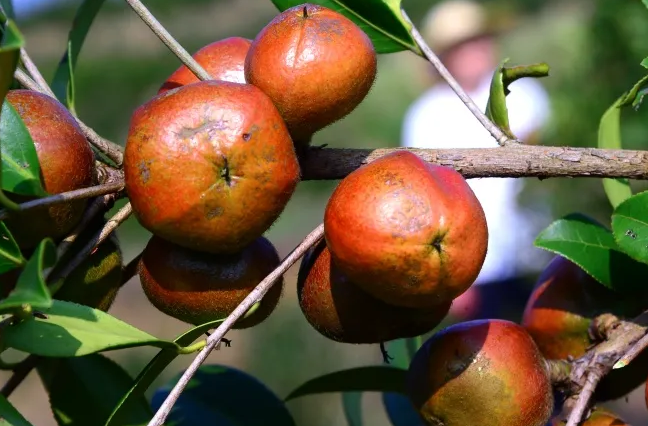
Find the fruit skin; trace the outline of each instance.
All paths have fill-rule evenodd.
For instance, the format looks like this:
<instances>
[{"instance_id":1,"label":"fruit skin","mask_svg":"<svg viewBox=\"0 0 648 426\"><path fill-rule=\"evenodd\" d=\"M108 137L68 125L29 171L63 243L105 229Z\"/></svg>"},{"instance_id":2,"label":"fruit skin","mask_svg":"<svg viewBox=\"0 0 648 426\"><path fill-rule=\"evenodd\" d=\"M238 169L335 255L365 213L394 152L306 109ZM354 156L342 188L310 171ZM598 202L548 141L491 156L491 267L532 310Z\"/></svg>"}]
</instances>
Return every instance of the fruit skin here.
<instances>
[{"instance_id":1,"label":"fruit skin","mask_svg":"<svg viewBox=\"0 0 648 426\"><path fill-rule=\"evenodd\" d=\"M261 30L253 41L245 61L245 75L247 82L256 85L272 98L285 120L296 144L308 143L313 133L344 117L356 108L368 94L376 77L377 59L373 44L367 35L353 22L337 12L321 6L306 3L286 10L277 16Z\"/></svg>"},{"instance_id":2,"label":"fruit skin","mask_svg":"<svg viewBox=\"0 0 648 426\"><path fill-rule=\"evenodd\" d=\"M591 414L585 421L580 424L580 426L630 426L614 413L608 410L598 407ZM563 426L568 423L563 418L565 416L561 416L554 419L550 425L551 426Z\"/></svg>"},{"instance_id":3,"label":"fruit skin","mask_svg":"<svg viewBox=\"0 0 648 426\"><path fill-rule=\"evenodd\" d=\"M601 314L609 312L621 317L633 317L641 313L648 303L645 295L631 294L627 297L606 288L597 282L576 264L561 256L555 256L539 276L537 283L526 305L521 324L531 335L543 355L548 359L565 359L570 356L576 358L582 356L595 342L591 340L588 330L594 318ZM619 398L638 386L648 374L648 353L627 367L613 371L603 379L597 388L596 399L600 401Z\"/></svg>"},{"instance_id":4,"label":"fruit skin","mask_svg":"<svg viewBox=\"0 0 648 426\"><path fill-rule=\"evenodd\" d=\"M196 325L223 318L230 314L247 295L271 272L279 265L280 261L277 251L267 239L260 237L254 241L240 253L216 256L212 254L190 250L153 236L144 250L139 265L139 275L143 290L149 300L158 310L181 321ZM264 320L274 311L282 294L283 278L280 279L263 298L258 309L248 317L238 321L234 328L238 329L247 328L258 324Z\"/></svg>"},{"instance_id":5,"label":"fruit skin","mask_svg":"<svg viewBox=\"0 0 648 426\"><path fill-rule=\"evenodd\" d=\"M52 195L96 185L95 156L79 126L69 111L59 102L53 98L31 90L17 89L8 92L6 99L15 109L22 119L34 143L41 170L41 181L46 192ZM85 199L63 203L19 213L4 221L21 249L30 249L38 245L42 239L48 237L58 240L70 232L82 217L87 201ZM8 195L17 202L24 202L35 198L14 194Z\"/></svg>"},{"instance_id":6,"label":"fruit skin","mask_svg":"<svg viewBox=\"0 0 648 426\"><path fill-rule=\"evenodd\" d=\"M451 300L466 291L477 277L485 258L488 239L488 230L482 207L463 177L453 169L427 163L411 152L398 151L382 157L356 170L342 180L329 199L324 216L325 237L333 259L343 273L369 293L389 304L411 307L433 306Z\"/></svg>"},{"instance_id":7,"label":"fruit skin","mask_svg":"<svg viewBox=\"0 0 648 426\"><path fill-rule=\"evenodd\" d=\"M469 425L492 426L544 426L551 417L553 405L552 389L543 358L532 339L521 326L505 320L476 320L453 325L433 335L416 353L410 365L407 376L406 391L415 407L429 424L437 426L464 426Z\"/></svg>"},{"instance_id":8,"label":"fruit skin","mask_svg":"<svg viewBox=\"0 0 648 426\"><path fill-rule=\"evenodd\" d=\"M244 72L244 63L252 40L240 37L230 37L209 44L198 50L193 57L207 72L215 80L219 80L240 83L246 83ZM165 81L158 92L160 94L175 88L200 81L186 66L182 65Z\"/></svg>"},{"instance_id":9,"label":"fruit skin","mask_svg":"<svg viewBox=\"0 0 648 426\"><path fill-rule=\"evenodd\" d=\"M448 312L451 302L427 309L417 309L392 306L372 297L347 279L331 262L329 250L323 240L304 254L299 272L297 285L299 305L308 322L321 334L335 341L356 344L380 343L400 338L419 336L431 330L441 322Z\"/></svg>"},{"instance_id":10,"label":"fruit skin","mask_svg":"<svg viewBox=\"0 0 648 426\"><path fill-rule=\"evenodd\" d=\"M300 177L300 170L293 144L283 121L270 99L257 88L251 85L220 81L203 81L178 88L157 96L137 109L132 118L124 155L125 184L135 215L141 224L152 233L176 244L195 250L216 253L236 253L264 233L280 215L295 189Z\"/></svg>"}]
</instances>

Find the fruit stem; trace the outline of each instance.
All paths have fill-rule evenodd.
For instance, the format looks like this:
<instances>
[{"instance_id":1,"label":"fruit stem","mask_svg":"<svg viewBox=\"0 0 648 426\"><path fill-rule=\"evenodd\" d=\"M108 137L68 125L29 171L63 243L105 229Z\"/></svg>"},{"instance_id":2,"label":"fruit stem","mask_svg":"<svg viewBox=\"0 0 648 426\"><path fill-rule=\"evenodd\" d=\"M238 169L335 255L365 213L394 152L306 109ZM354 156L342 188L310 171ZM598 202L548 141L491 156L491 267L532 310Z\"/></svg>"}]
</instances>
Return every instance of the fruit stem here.
<instances>
[{"instance_id":1,"label":"fruit stem","mask_svg":"<svg viewBox=\"0 0 648 426\"><path fill-rule=\"evenodd\" d=\"M207 342L207 340L202 340L192 345L185 347L180 347L178 350L178 354L189 354L197 352L201 350L206 346Z\"/></svg>"},{"instance_id":2,"label":"fruit stem","mask_svg":"<svg viewBox=\"0 0 648 426\"><path fill-rule=\"evenodd\" d=\"M174 39L168 31L164 27L149 11L140 0L126 0L133 10L142 20L178 58L179 60L201 80L211 80L212 78L202 66L190 55L178 41Z\"/></svg>"},{"instance_id":3,"label":"fruit stem","mask_svg":"<svg viewBox=\"0 0 648 426\"><path fill-rule=\"evenodd\" d=\"M572 370L572 365L569 361L565 360L545 360L546 367L550 380L553 385L562 386L570 384L570 377Z\"/></svg>"},{"instance_id":4,"label":"fruit stem","mask_svg":"<svg viewBox=\"0 0 648 426\"><path fill-rule=\"evenodd\" d=\"M304 6L303 11L303 17L304 19L308 18L308 13L307 6Z\"/></svg>"}]
</instances>

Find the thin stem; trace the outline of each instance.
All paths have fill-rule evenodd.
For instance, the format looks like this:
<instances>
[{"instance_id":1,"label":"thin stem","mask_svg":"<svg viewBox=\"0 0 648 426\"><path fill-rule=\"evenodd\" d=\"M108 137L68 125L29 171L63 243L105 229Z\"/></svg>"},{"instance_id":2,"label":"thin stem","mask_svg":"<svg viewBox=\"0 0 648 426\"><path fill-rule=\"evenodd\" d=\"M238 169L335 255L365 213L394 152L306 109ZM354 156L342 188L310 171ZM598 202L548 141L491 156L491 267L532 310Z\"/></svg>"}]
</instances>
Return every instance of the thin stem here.
<instances>
[{"instance_id":1,"label":"thin stem","mask_svg":"<svg viewBox=\"0 0 648 426\"><path fill-rule=\"evenodd\" d=\"M51 89L47 82L42 75L35 64L29 56L24 48L21 48L20 53L20 59L31 77L39 87L43 93L45 93L52 97L56 98L55 94Z\"/></svg>"},{"instance_id":2,"label":"thin stem","mask_svg":"<svg viewBox=\"0 0 648 426\"><path fill-rule=\"evenodd\" d=\"M429 47L422 36L417 29L412 23L404 10L401 10L404 19L411 24L411 33L414 39L426 58L435 68L440 75L479 121L490 133L497 141L499 145L503 146L507 144L510 140L479 108L467 94L433 51Z\"/></svg>"},{"instance_id":3,"label":"thin stem","mask_svg":"<svg viewBox=\"0 0 648 426\"><path fill-rule=\"evenodd\" d=\"M320 241L324 234L324 225L320 224L286 257L278 267L256 286L254 290L249 294L214 332L207 338L207 345L196 357L192 363L183 374L147 426L162 426L176 401L202 363L206 360L210 353L223 337L232 327L256 302L260 300L278 279L309 249Z\"/></svg>"},{"instance_id":4,"label":"thin stem","mask_svg":"<svg viewBox=\"0 0 648 426\"><path fill-rule=\"evenodd\" d=\"M179 59L190 70L201 80L212 80L211 76L206 71L177 40L175 40L159 21L153 16L140 0L125 0L142 20Z\"/></svg>"},{"instance_id":5,"label":"thin stem","mask_svg":"<svg viewBox=\"0 0 648 426\"><path fill-rule=\"evenodd\" d=\"M138 273L138 266L142 256L142 253L139 253L136 257L129 262L122 270L122 285L125 284L133 277Z\"/></svg>"},{"instance_id":6,"label":"thin stem","mask_svg":"<svg viewBox=\"0 0 648 426\"><path fill-rule=\"evenodd\" d=\"M578 426L589 406L590 401L602 376L595 372L590 372L587 377L586 382L578 397L577 401L572 410L569 416L568 421L566 426Z\"/></svg>"},{"instance_id":7,"label":"thin stem","mask_svg":"<svg viewBox=\"0 0 648 426\"><path fill-rule=\"evenodd\" d=\"M643 337L630 348L621 359L614 364L613 369L619 369L624 367L631 363L635 359L648 347L648 334Z\"/></svg>"},{"instance_id":8,"label":"thin stem","mask_svg":"<svg viewBox=\"0 0 648 426\"><path fill-rule=\"evenodd\" d=\"M24 212L35 208L54 205L74 200L84 199L121 191L124 187L124 183L113 183L94 186L71 191L51 196L30 201L20 204L18 210L12 211L15 212ZM6 210L0 210L0 220L4 220L11 216L12 212Z\"/></svg>"}]
</instances>

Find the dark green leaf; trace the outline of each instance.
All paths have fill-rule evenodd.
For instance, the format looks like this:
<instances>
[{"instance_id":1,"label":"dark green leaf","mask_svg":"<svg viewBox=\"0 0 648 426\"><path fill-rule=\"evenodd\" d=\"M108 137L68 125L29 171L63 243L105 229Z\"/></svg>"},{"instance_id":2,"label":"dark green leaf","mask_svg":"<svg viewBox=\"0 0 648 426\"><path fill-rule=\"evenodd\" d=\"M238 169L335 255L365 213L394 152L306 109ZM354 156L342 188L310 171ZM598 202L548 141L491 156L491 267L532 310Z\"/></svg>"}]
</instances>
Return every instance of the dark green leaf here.
<instances>
[{"instance_id":1,"label":"dark green leaf","mask_svg":"<svg viewBox=\"0 0 648 426\"><path fill-rule=\"evenodd\" d=\"M398 368L375 366L368 366L344 370L328 374L309 380L294 390L286 397L286 401L308 395L335 392L366 391L383 392L391 392L404 393L405 378L406 370Z\"/></svg>"},{"instance_id":2,"label":"dark green leaf","mask_svg":"<svg viewBox=\"0 0 648 426\"><path fill-rule=\"evenodd\" d=\"M75 107L74 72L78 57L86 37L93 22L105 0L84 0L77 10L73 23L68 35L68 39L67 48L62 57L57 68L51 85L53 90L59 101L65 105L74 113Z\"/></svg>"},{"instance_id":3,"label":"dark green leaf","mask_svg":"<svg viewBox=\"0 0 648 426\"><path fill-rule=\"evenodd\" d=\"M12 0L0 0L0 5L4 11L7 17L12 20L15 20L15 13L13 4Z\"/></svg>"},{"instance_id":4,"label":"dark green leaf","mask_svg":"<svg viewBox=\"0 0 648 426\"><path fill-rule=\"evenodd\" d=\"M13 269L24 266L26 261L13 237L3 222L0 220L0 275Z\"/></svg>"},{"instance_id":5,"label":"dark green leaf","mask_svg":"<svg viewBox=\"0 0 648 426\"><path fill-rule=\"evenodd\" d=\"M631 105L636 109L638 109L648 88L648 75L646 75L635 84L632 89L626 93L622 96L620 102L620 106L624 106Z\"/></svg>"},{"instance_id":6,"label":"dark green leaf","mask_svg":"<svg viewBox=\"0 0 648 426\"><path fill-rule=\"evenodd\" d=\"M635 290L644 286L645 277L648 276L648 265L633 260L619 248L611 231L592 219L580 214L572 214L554 222L539 234L535 242L536 246L563 256L579 266L595 279L607 287L620 291L628 291Z\"/></svg>"},{"instance_id":7,"label":"dark green leaf","mask_svg":"<svg viewBox=\"0 0 648 426\"><path fill-rule=\"evenodd\" d=\"M32 424L26 420L18 410L2 395L0 395L0 426L32 426Z\"/></svg>"},{"instance_id":8,"label":"dark green leaf","mask_svg":"<svg viewBox=\"0 0 648 426\"><path fill-rule=\"evenodd\" d=\"M396 393L383 393L382 396L383 403L388 417L393 426L425 426L425 423L409 400L409 398L404 395Z\"/></svg>"},{"instance_id":9,"label":"dark green leaf","mask_svg":"<svg viewBox=\"0 0 648 426\"><path fill-rule=\"evenodd\" d=\"M363 419L362 418L362 392L346 392L342 393L342 397L343 409L348 426L362 426Z\"/></svg>"},{"instance_id":10,"label":"dark green leaf","mask_svg":"<svg viewBox=\"0 0 648 426\"><path fill-rule=\"evenodd\" d=\"M108 420L104 426L116 426L120 424L122 417L122 407L130 400L144 395L145 392L153 382L172 361L180 354L175 350L167 349L163 349L150 361L140 373L130 388L115 407ZM202 334L220 324L224 320L222 319L198 326L191 329L174 340L177 345L184 347L190 344Z\"/></svg>"},{"instance_id":11,"label":"dark green leaf","mask_svg":"<svg viewBox=\"0 0 648 426\"><path fill-rule=\"evenodd\" d=\"M633 196L617 206L612 216L612 228L615 240L622 250L635 260L648 264L648 190Z\"/></svg>"},{"instance_id":12,"label":"dark green leaf","mask_svg":"<svg viewBox=\"0 0 648 426\"><path fill-rule=\"evenodd\" d=\"M620 122L620 106L623 98L620 98L604 113L600 121L598 132L598 147L602 149L622 149ZM605 192L613 208L631 196L632 193L628 179L606 178L602 179Z\"/></svg>"},{"instance_id":13,"label":"dark green leaf","mask_svg":"<svg viewBox=\"0 0 648 426\"><path fill-rule=\"evenodd\" d=\"M52 307L52 300L43 275L44 270L53 266L56 261L56 248L51 239L44 239L38 246L21 273L18 279L15 289L11 291L7 298L0 301L0 312L7 312L25 305L29 305L33 308L40 310L46 309Z\"/></svg>"},{"instance_id":14,"label":"dark green leaf","mask_svg":"<svg viewBox=\"0 0 648 426\"><path fill-rule=\"evenodd\" d=\"M47 318L32 318L4 328L4 345L21 351L37 355L53 357L68 357L81 356L97 352L131 347L146 346L151 346L163 348L178 348L175 343L161 340L122 321L102 311L78 304L58 300L54 300L51 308L43 310Z\"/></svg>"},{"instance_id":15,"label":"dark green leaf","mask_svg":"<svg viewBox=\"0 0 648 426\"><path fill-rule=\"evenodd\" d=\"M371 39L377 53L390 53L405 50L410 50L418 54L422 54L411 34L411 26L403 17L401 11L401 0L311 0L311 4L318 4L341 13L356 23ZM271 0L281 12L295 6L305 4L300 0Z\"/></svg>"},{"instance_id":16,"label":"dark green leaf","mask_svg":"<svg viewBox=\"0 0 648 426\"><path fill-rule=\"evenodd\" d=\"M105 422L115 405L132 384L132 379L125 370L113 361L100 354L94 354L85 356L72 358L48 358L43 360L38 367L38 371L42 378L50 397L50 403L55 419L59 425L74 426L101 425ZM123 412L125 416L122 421L115 425L124 426L145 425L153 415L146 399L141 396L130 400Z\"/></svg>"},{"instance_id":17,"label":"dark green leaf","mask_svg":"<svg viewBox=\"0 0 648 426\"><path fill-rule=\"evenodd\" d=\"M244 372L230 367L219 365L202 365L192 379L172 409L168 418L179 426L199 426L207 424L222 426L294 426L295 422L285 405L275 394L256 378ZM180 374L166 386L160 389L154 394L151 404L155 411L159 408L180 376Z\"/></svg>"},{"instance_id":18,"label":"dark green leaf","mask_svg":"<svg viewBox=\"0 0 648 426\"><path fill-rule=\"evenodd\" d=\"M0 75L0 100L3 100L14 79L13 75L19 60L20 50L24 45L24 38L13 21L9 20L4 24L2 38L0 42L0 69L2 72Z\"/></svg>"}]
</instances>

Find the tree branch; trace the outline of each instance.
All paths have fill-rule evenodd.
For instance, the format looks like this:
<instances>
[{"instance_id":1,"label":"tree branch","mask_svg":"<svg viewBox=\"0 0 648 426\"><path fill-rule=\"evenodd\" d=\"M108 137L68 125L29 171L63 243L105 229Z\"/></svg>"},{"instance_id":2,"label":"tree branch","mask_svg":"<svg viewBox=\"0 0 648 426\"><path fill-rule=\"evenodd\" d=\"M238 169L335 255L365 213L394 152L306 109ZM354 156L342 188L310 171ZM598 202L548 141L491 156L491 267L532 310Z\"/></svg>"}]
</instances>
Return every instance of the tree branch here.
<instances>
[{"instance_id":1,"label":"tree branch","mask_svg":"<svg viewBox=\"0 0 648 426\"><path fill-rule=\"evenodd\" d=\"M128 281L138 273L138 264L142 257L141 251L136 257L131 260L128 264L123 267L122 272L122 285L126 284Z\"/></svg>"},{"instance_id":2,"label":"tree branch","mask_svg":"<svg viewBox=\"0 0 648 426\"><path fill-rule=\"evenodd\" d=\"M279 266L258 284L255 288L219 326L208 338L206 347L199 353L192 363L185 371L147 426L159 426L163 425L171 409L199 367L206 359L214 348L235 323L239 319L256 303L261 299L278 279L310 248L316 244L324 237L324 225L320 224L285 258Z\"/></svg>"},{"instance_id":3,"label":"tree branch","mask_svg":"<svg viewBox=\"0 0 648 426\"><path fill-rule=\"evenodd\" d=\"M20 48L20 59L31 77L41 90L46 94L52 97L56 98L54 93L49 86L47 82L42 75L35 64L29 56L24 48Z\"/></svg>"},{"instance_id":4,"label":"tree branch","mask_svg":"<svg viewBox=\"0 0 648 426\"><path fill-rule=\"evenodd\" d=\"M541 146L530 146L517 144L501 148L435 149L401 148L377 149L341 149L313 147L304 153L300 159L303 180L316 180L341 179L360 167L390 153L402 150L409 150L428 162L454 168L466 178L493 177L535 177L539 178L562 177L622 177L634 179L648 179L648 151L619 150Z\"/></svg>"}]
</instances>

